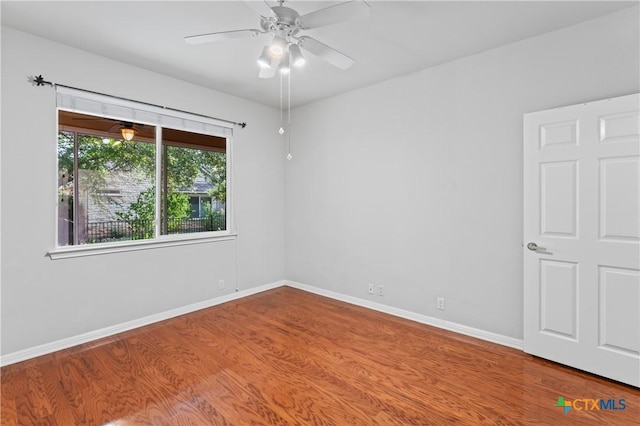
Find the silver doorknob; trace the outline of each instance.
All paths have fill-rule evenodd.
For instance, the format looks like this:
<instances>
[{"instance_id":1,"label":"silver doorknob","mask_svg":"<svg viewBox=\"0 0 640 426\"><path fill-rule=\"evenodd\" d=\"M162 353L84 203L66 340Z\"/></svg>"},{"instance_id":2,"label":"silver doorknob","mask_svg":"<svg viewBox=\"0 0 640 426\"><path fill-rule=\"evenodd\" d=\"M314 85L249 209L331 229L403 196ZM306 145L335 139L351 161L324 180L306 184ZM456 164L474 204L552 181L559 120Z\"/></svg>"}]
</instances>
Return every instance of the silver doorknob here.
<instances>
[{"instance_id":1,"label":"silver doorknob","mask_svg":"<svg viewBox=\"0 0 640 426\"><path fill-rule=\"evenodd\" d=\"M545 250L545 248L540 247L534 242L530 242L527 244L527 248L532 251Z\"/></svg>"}]
</instances>

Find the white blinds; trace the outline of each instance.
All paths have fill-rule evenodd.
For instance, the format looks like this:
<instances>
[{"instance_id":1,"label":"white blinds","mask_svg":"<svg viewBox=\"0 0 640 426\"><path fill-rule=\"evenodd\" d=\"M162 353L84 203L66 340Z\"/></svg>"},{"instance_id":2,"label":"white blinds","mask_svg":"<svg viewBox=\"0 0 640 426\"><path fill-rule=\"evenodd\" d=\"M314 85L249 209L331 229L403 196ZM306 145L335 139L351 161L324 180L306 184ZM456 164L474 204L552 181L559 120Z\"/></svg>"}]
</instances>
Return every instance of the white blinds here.
<instances>
[{"instance_id":1,"label":"white blinds","mask_svg":"<svg viewBox=\"0 0 640 426\"><path fill-rule=\"evenodd\" d=\"M211 118L136 102L62 86L56 86L57 108L69 111L128 121L136 123L154 125L169 128L222 137L231 137L233 124Z\"/></svg>"}]
</instances>

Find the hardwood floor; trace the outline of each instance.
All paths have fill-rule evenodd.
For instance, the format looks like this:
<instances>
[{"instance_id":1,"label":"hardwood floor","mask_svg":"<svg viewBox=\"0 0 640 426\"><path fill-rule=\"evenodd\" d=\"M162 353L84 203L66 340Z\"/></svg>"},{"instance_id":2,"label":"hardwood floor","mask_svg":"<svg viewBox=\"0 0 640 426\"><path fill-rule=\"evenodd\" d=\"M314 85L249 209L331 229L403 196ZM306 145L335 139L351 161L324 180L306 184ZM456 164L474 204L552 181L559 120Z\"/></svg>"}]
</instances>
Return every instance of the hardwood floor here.
<instances>
[{"instance_id":1,"label":"hardwood floor","mask_svg":"<svg viewBox=\"0 0 640 426\"><path fill-rule=\"evenodd\" d=\"M474 339L286 287L280 288L3 368L2 367L1 425L247 425L252 424L297 425L422 425L475 424L528 425L552 424L613 425L638 424L640 420L640 390L526 355L520 351ZM568 401L600 398L626 401L624 410L578 410L584 403L564 414L562 408L555 407L559 396Z\"/></svg>"}]
</instances>

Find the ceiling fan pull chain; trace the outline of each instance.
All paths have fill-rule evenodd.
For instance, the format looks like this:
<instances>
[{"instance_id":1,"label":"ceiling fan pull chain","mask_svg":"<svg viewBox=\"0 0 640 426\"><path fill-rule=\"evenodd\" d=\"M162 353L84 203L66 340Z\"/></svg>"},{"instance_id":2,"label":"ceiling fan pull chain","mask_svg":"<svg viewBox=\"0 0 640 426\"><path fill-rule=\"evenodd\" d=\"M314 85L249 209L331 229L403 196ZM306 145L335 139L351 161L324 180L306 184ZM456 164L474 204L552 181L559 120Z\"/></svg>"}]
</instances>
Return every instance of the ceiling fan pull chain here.
<instances>
[{"instance_id":1,"label":"ceiling fan pull chain","mask_svg":"<svg viewBox=\"0 0 640 426\"><path fill-rule=\"evenodd\" d=\"M292 72L291 71L288 75L288 136L288 152L287 159L290 160L292 159L291 148L291 76Z\"/></svg>"},{"instance_id":2,"label":"ceiling fan pull chain","mask_svg":"<svg viewBox=\"0 0 640 426\"><path fill-rule=\"evenodd\" d=\"M278 131L280 135L284 135L283 122L283 78L281 72L280 75L280 107L281 125Z\"/></svg>"},{"instance_id":3,"label":"ceiling fan pull chain","mask_svg":"<svg viewBox=\"0 0 640 426\"><path fill-rule=\"evenodd\" d=\"M283 77L281 72L280 74L280 108L281 124L283 121Z\"/></svg>"},{"instance_id":4,"label":"ceiling fan pull chain","mask_svg":"<svg viewBox=\"0 0 640 426\"><path fill-rule=\"evenodd\" d=\"M290 126L291 122L291 76L292 72L289 72L288 75L288 123Z\"/></svg>"}]
</instances>

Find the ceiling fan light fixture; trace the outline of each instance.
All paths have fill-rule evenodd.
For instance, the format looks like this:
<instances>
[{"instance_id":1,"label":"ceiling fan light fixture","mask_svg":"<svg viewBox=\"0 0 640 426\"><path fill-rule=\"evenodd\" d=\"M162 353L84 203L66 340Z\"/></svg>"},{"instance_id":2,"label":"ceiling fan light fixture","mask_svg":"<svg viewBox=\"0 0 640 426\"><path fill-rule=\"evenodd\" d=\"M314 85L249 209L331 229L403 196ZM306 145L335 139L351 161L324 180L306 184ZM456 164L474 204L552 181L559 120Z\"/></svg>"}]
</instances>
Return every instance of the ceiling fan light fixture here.
<instances>
[{"instance_id":1,"label":"ceiling fan light fixture","mask_svg":"<svg viewBox=\"0 0 640 426\"><path fill-rule=\"evenodd\" d=\"M127 141L131 141L134 137L135 135L135 131L133 128L129 127L123 127L120 129L122 137Z\"/></svg>"},{"instance_id":2,"label":"ceiling fan light fixture","mask_svg":"<svg viewBox=\"0 0 640 426\"><path fill-rule=\"evenodd\" d=\"M281 74L285 75L289 74L291 70L290 63L290 55L287 53L281 61L279 69Z\"/></svg>"},{"instance_id":3,"label":"ceiling fan light fixture","mask_svg":"<svg viewBox=\"0 0 640 426\"><path fill-rule=\"evenodd\" d=\"M262 68L270 68L271 66L270 49L270 45L269 47L268 45L264 47L262 54L258 57L257 61L258 65Z\"/></svg>"},{"instance_id":4,"label":"ceiling fan light fixture","mask_svg":"<svg viewBox=\"0 0 640 426\"><path fill-rule=\"evenodd\" d=\"M286 43L284 39L280 37L275 36L273 41L269 47L269 53L272 58L277 59L281 58L284 56L286 49Z\"/></svg>"},{"instance_id":5,"label":"ceiling fan light fixture","mask_svg":"<svg viewBox=\"0 0 640 426\"><path fill-rule=\"evenodd\" d=\"M290 60L294 67L298 68L303 66L306 62L306 60L302 54L300 47L296 44L292 44L289 46L289 50Z\"/></svg>"}]
</instances>

